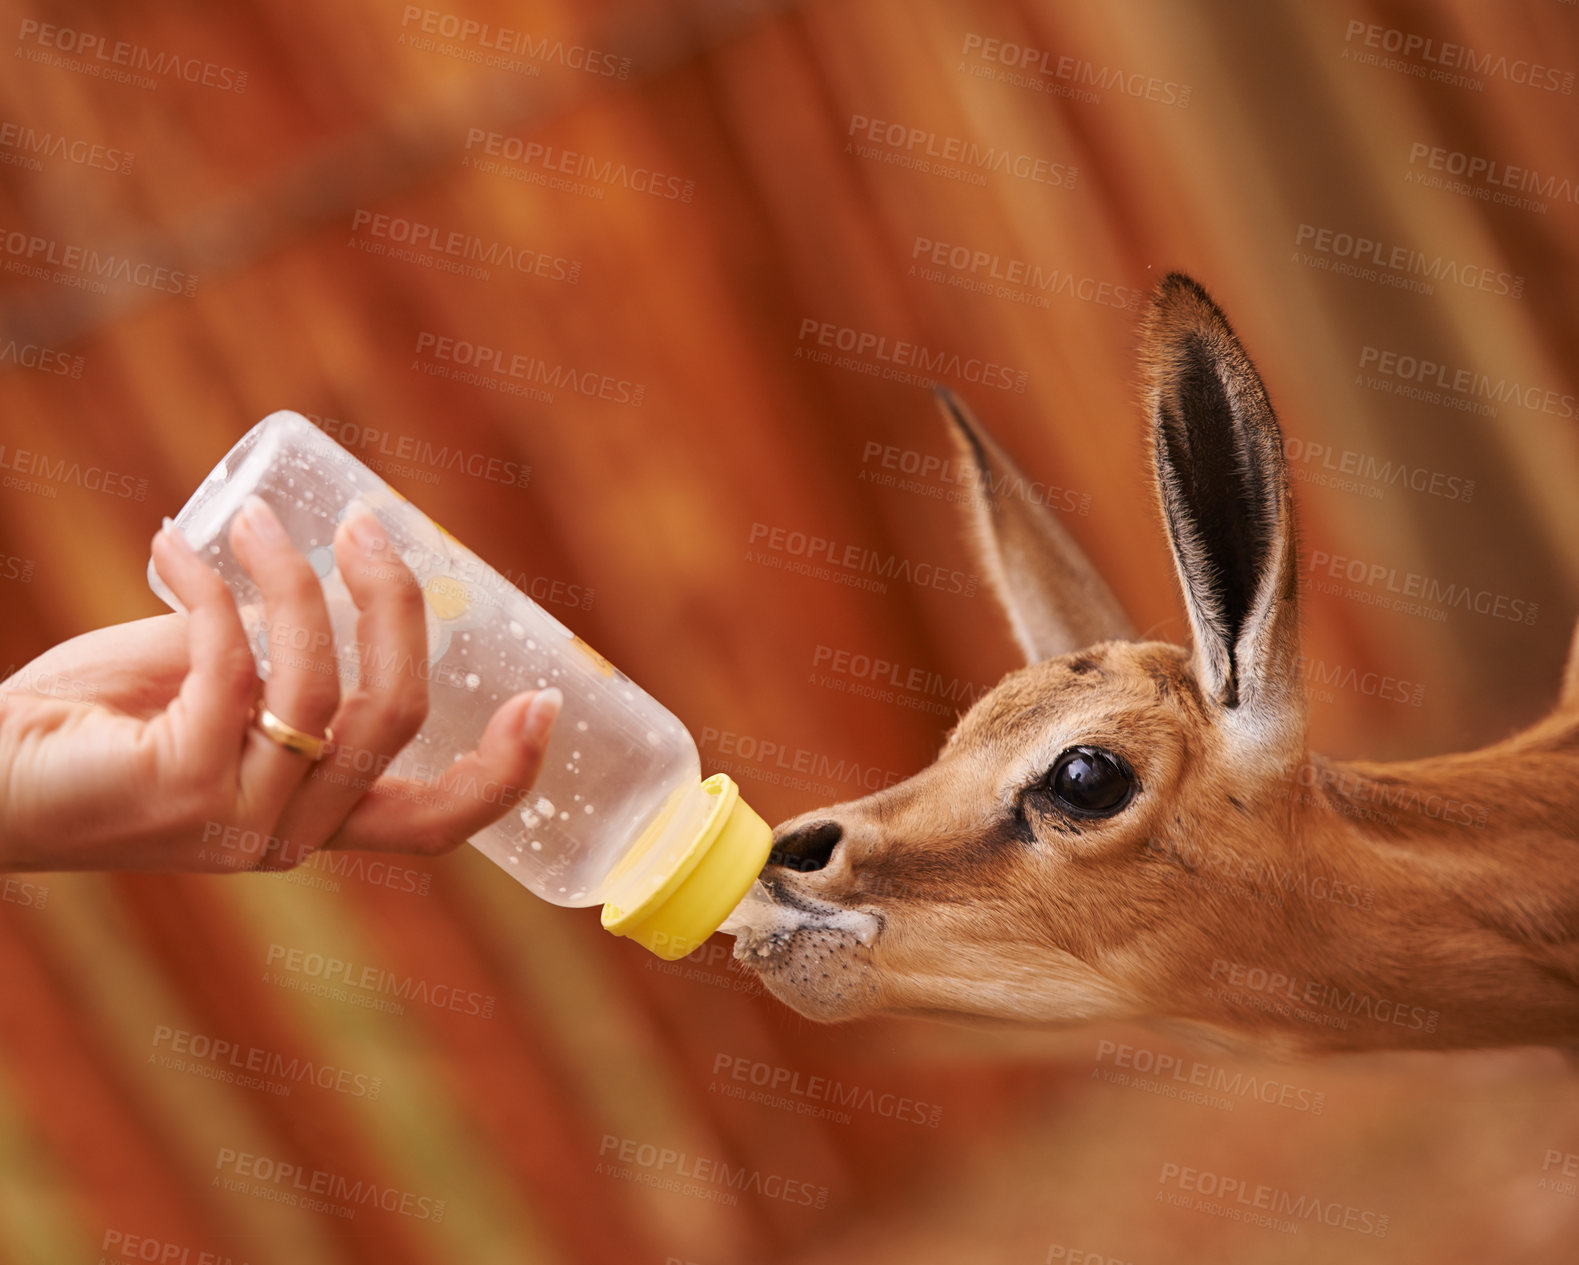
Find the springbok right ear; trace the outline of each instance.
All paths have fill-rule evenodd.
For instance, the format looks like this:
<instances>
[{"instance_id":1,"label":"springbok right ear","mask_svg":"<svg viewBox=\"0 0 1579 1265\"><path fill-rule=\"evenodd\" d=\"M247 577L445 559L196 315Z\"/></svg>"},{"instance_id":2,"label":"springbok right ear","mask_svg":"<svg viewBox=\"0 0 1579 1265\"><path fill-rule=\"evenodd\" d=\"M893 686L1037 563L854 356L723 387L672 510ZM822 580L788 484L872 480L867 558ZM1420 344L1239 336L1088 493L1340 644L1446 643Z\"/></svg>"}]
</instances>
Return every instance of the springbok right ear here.
<instances>
[{"instance_id":1,"label":"springbok right ear","mask_svg":"<svg viewBox=\"0 0 1579 1265\"><path fill-rule=\"evenodd\" d=\"M1028 663L1067 654L1103 640L1134 639L1133 627L1107 585L1052 512L1030 495L1034 485L953 394L940 387L934 393L955 437L962 459L972 468L975 484L970 513L977 555Z\"/></svg>"},{"instance_id":2,"label":"springbok right ear","mask_svg":"<svg viewBox=\"0 0 1579 1265\"><path fill-rule=\"evenodd\" d=\"M1146 330L1145 357L1157 486L1194 637L1196 676L1207 696L1261 738L1303 734L1304 700L1298 679L1298 624L1294 522L1281 432L1259 376L1220 310L1198 284L1181 274L1171 274L1157 288Z\"/></svg>"}]
</instances>

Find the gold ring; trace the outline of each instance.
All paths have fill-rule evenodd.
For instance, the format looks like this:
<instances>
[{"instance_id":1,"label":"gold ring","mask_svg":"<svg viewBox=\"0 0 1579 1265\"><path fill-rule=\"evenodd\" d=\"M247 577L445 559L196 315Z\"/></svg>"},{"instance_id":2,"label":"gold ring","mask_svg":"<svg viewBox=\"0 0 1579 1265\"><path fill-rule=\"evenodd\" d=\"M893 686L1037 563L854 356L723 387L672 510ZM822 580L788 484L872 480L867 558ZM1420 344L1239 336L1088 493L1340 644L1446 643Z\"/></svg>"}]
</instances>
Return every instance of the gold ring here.
<instances>
[{"instance_id":1,"label":"gold ring","mask_svg":"<svg viewBox=\"0 0 1579 1265\"><path fill-rule=\"evenodd\" d=\"M333 739L332 729L327 728L323 737L316 737L284 722L264 705L258 704L254 721L265 736L286 750L316 761L321 757L325 748Z\"/></svg>"}]
</instances>

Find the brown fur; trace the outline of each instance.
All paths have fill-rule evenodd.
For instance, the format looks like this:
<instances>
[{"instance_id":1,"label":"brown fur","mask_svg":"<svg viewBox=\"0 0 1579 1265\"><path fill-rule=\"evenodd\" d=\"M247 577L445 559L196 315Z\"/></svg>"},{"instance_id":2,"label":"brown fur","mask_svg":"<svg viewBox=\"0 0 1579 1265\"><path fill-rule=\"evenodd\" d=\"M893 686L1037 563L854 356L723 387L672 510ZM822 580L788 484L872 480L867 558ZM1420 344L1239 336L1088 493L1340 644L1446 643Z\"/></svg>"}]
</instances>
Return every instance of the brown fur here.
<instances>
[{"instance_id":1,"label":"brown fur","mask_svg":"<svg viewBox=\"0 0 1579 1265\"><path fill-rule=\"evenodd\" d=\"M1333 762L1307 754L1298 644L1292 504L1277 423L1258 376L1220 312L1194 282L1171 276L1160 288L1147 324L1147 390L1161 503L1195 636L1195 649L1120 639L1070 645L1071 630L1123 623L1121 610L1072 617L1068 608L1097 590L1075 545L1039 506L1005 503L981 517L989 570L1031 664L1007 677L962 718L933 764L901 785L785 823L776 836L788 853L806 824L835 820L843 835L821 869L772 866L764 875L792 926L741 938L736 948L782 1000L816 1019L904 1013L1035 1024L1127 1017L1185 1026L1215 1039L1295 1053L1382 1047L1474 1047L1579 1041L1579 640L1569 661L1557 710L1526 731L1480 751L1391 764ZM1128 807L1107 819L1071 822L1036 784L1061 751L1078 744L1106 747L1129 760L1140 785ZM947 402L967 446L1001 475L1014 466L957 405ZM1051 564L1028 561L1025 541L1043 541L1057 553ZM1213 502L1225 481L1236 494Z\"/></svg>"}]
</instances>

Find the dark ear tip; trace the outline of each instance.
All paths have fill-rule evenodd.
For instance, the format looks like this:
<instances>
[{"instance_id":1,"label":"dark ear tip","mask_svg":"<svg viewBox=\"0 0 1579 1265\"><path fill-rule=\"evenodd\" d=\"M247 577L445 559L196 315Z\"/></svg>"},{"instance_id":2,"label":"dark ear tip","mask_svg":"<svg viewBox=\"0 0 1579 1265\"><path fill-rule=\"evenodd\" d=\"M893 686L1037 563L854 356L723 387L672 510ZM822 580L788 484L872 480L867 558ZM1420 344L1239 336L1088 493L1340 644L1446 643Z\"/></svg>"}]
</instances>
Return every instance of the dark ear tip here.
<instances>
[{"instance_id":1,"label":"dark ear tip","mask_svg":"<svg viewBox=\"0 0 1579 1265\"><path fill-rule=\"evenodd\" d=\"M1205 315L1226 326L1226 319L1221 309L1202 285L1187 274L1177 271L1168 273L1157 287L1153 295L1152 310L1154 319L1165 319L1171 316L1185 317Z\"/></svg>"},{"instance_id":2,"label":"dark ear tip","mask_svg":"<svg viewBox=\"0 0 1579 1265\"><path fill-rule=\"evenodd\" d=\"M1158 296L1168 295L1180 291L1186 291L1202 298L1208 297L1203 286L1186 273L1179 271L1170 271L1157 286Z\"/></svg>"},{"instance_id":3,"label":"dark ear tip","mask_svg":"<svg viewBox=\"0 0 1579 1265\"><path fill-rule=\"evenodd\" d=\"M978 470L987 471L993 463L989 450L991 442L966 405L951 391L941 386L934 386L934 398L950 429L950 433L958 452L973 463Z\"/></svg>"},{"instance_id":4,"label":"dark ear tip","mask_svg":"<svg viewBox=\"0 0 1579 1265\"><path fill-rule=\"evenodd\" d=\"M945 387L935 386L933 390L934 399L942 415L957 439L962 439L972 444L976 442L977 425L968 408L952 391Z\"/></svg>"},{"instance_id":5,"label":"dark ear tip","mask_svg":"<svg viewBox=\"0 0 1579 1265\"><path fill-rule=\"evenodd\" d=\"M1148 392L1155 391L1188 361L1204 356L1220 363L1246 380L1259 380L1226 315L1199 283L1185 274L1172 271L1158 285L1142 327L1141 361Z\"/></svg>"},{"instance_id":6,"label":"dark ear tip","mask_svg":"<svg viewBox=\"0 0 1579 1265\"><path fill-rule=\"evenodd\" d=\"M963 406L955 394L949 389L941 385L934 385L932 391L934 400L945 419L957 425L967 425Z\"/></svg>"}]
</instances>

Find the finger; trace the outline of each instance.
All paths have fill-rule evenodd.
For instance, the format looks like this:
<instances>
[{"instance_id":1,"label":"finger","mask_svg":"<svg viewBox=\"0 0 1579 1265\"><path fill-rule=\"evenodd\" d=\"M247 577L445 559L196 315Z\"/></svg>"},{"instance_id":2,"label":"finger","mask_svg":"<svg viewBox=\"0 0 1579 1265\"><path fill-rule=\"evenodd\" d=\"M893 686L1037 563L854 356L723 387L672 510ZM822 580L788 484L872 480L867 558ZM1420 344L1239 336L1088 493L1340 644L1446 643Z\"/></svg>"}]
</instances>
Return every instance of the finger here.
<instances>
[{"instance_id":1,"label":"finger","mask_svg":"<svg viewBox=\"0 0 1579 1265\"><path fill-rule=\"evenodd\" d=\"M339 704L338 670L331 624L319 579L304 556L293 547L277 517L262 499L252 495L232 522L230 537L235 556L261 592L265 606L270 672L263 692L265 705L284 723L315 737L324 735ZM313 764L309 757L288 751L255 727L249 729L241 767L241 786L245 813L250 819L273 822Z\"/></svg>"},{"instance_id":2,"label":"finger","mask_svg":"<svg viewBox=\"0 0 1579 1265\"><path fill-rule=\"evenodd\" d=\"M186 616L172 613L124 623L85 635L64 645L97 658L97 663L85 658L73 665L88 701L101 703L142 719L155 715L176 696L191 667ZM113 658L106 659L105 648L113 645Z\"/></svg>"},{"instance_id":3,"label":"finger","mask_svg":"<svg viewBox=\"0 0 1579 1265\"><path fill-rule=\"evenodd\" d=\"M189 671L186 615L171 613L96 629L56 645L25 665L0 684L0 692L20 691L68 702L99 703L144 720L166 708L178 692Z\"/></svg>"},{"instance_id":4,"label":"finger","mask_svg":"<svg viewBox=\"0 0 1579 1265\"><path fill-rule=\"evenodd\" d=\"M202 561L175 525L168 520L152 541L152 557L157 573L186 609L185 626L190 667L166 716L175 740L188 745L201 757L234 759L247 716L259 689L256 666L231 592L220 575Z\"/></svg>"},{"instance_id":5,"label":"finger","mask_svg":"<svg viewBox=\"0 0 1579 1265\"><path fill-rule=\"evenodd\" d=\"M551 728L563 702L558 688L517 695L502 705L491 719L476 750L451 764L443 775L431 784L382 778L357 805L328 847L434 855L453 849L521 803L539 773Z\"/></svg>"},{"instance_id":6,"label":"finger","mask_svg":"<svg viewBox=\"0 0 1579 1265\"><path fill-rule=\"evenodd\" d=\"M356 640L361 668L358 683L344 696L332 721L333 746L291 797L274 831L290 845L279 861L297 865L332 835L393 759L419 731L428 713L429 689L425 671L427 656L424 598L416 579L390 546L389 539L371 511L361 509L345 519L336 533L334 549L338 570L359 611Z\"/></svg>"}]
</instances>

